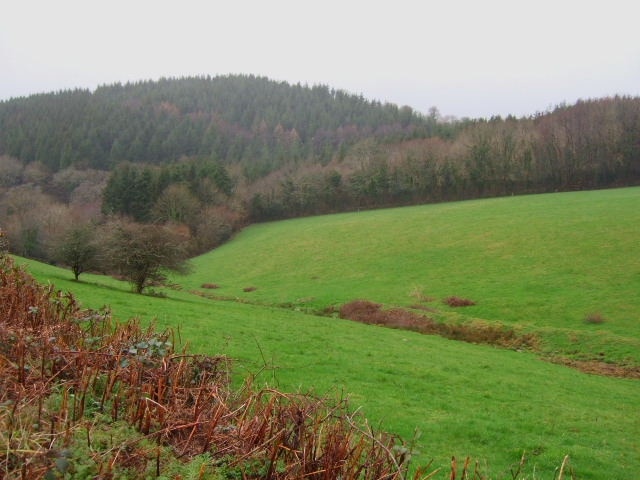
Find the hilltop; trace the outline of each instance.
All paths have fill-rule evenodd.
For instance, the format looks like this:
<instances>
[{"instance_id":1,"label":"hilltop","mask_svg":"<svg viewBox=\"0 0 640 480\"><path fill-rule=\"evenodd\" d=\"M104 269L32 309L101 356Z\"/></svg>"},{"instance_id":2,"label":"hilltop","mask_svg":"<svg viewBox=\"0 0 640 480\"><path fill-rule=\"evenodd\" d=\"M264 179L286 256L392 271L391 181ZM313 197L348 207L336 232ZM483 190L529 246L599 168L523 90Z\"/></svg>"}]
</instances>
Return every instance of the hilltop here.
<instances>
[{"instance_id":1,"label":"hilltop","mask_svg":"<svg viewBox=\"0 0 640 480\"><path fill-rule=\"evenodd\" d=\"M294 85L249 75L230 75L215 77L194 77L101 86L94 91L74 90L15 99L0 103L0 151L24 162L41 162L53 171L72 166L109 170L122 161L140 163L161 164L196 155L210 156L224 164L240 163L256 178L289 162L312 158L327 163L336 148L345 148L363 138L372 137L401 139L425 135L434 125L409 108L367 100L361 96L319 85L310 86Z\"/></svg>"}]
</instances>

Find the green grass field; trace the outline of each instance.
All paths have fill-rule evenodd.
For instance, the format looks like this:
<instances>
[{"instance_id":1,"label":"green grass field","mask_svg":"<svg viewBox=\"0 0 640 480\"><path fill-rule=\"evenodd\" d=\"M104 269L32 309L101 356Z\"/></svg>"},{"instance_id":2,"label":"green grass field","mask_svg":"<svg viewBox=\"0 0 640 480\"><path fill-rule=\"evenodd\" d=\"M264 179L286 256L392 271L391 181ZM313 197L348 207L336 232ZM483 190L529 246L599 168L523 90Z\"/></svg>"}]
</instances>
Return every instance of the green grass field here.
<instances>
[{"instance_id":1,"label":"green grass field","mask_svg":"<svg viewBox=\"0 0 640 480\"><path fill-rule=\"evenodd\" d=\"M406 306L416 303L416 293L436 299L430 305L446 316L451 310L442 307L440 300L452 294L477 301L477 306L455 311L457 319L474 318L514 325L526 330L534 330L544 336L549 351L560 350L587 357L598 355L612 361L640 362L640 188L614 190L502 198L308 218L253 226L242 232L235 241L194 260L195 272L181 283L191 290L206 282L219 284L216 294L272 304L291 304L300 308L319 309L357 299L366 299L390 305ZM603 325L586 324L585 315L598 312L606 319ZM254 292L242 292L246 286L257 287Z\"/></svg>"},{"instance_id":2,"label":"green grass field","mask_svg":"<svg viewBox=\"0 0 640 480\"><path fill-rule=\"evenodd\" d=\"M419 430L417 462L447 465L451 455L477 458L491 478L512 478L510 469L527 453L527 478L551 479L567 453L579 479L638 478L640 470L640 381L589 375L544 361L535 354L469 344L306 313L362 297L391 306L409 306L428 296L436 318L449 321L472 319L508 324L543 335L545 351L640 364L640 188L506 198L317 217L252 226L221 248L193 260L194 273L174 279L184 290L167 290L168 299L131 294L128 284L100 276L82 275L80 283L72 281L70 272L28 261L35 277L74 292L87 307L110 306L118 318L137 316L179 329L183 341L199 352L227 354L236 359L238 377L259 372L258 380L289 390L310 390L331 395L348 394L354 408L361 407L372 423L409 439ZM206 292L242 302L210 300L190 294L204 283L217 283L221 288ZM472 298L478 305L454 310L439 301L450 295ZM600 311L606 322L597 325L584 323L585 314Z\"/></svg>"}]
</instances>

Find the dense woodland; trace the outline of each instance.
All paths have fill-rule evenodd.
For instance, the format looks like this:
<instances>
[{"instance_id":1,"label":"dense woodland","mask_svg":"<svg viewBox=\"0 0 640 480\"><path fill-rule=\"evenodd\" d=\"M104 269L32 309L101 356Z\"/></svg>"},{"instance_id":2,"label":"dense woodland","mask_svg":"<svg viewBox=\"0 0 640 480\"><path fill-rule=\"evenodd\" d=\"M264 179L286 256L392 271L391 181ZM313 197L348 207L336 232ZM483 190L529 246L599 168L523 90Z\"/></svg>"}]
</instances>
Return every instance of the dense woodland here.
<instances>
[{"instance_id":1,"label":"dense woodland","mask_svg":"<svg viewBox=\"0 0 640 480\"><path fill-rule=\"evenodd\" d=\"M525 118L443 119L434 106L426 116L408 107L385 104L325 86L292 85L255 76L190 77L103 86L94 91L74 90L0 101L0 226L6 233L14 253L55 261L59 245L78 226L104 227L119 221L160 224L185 238L191 255L212 248L229 238L238 229L251 222L341 211L514 194L598 188L640 184L640 97L618 97L580 101Z\"/></svg>"}]
</instances>

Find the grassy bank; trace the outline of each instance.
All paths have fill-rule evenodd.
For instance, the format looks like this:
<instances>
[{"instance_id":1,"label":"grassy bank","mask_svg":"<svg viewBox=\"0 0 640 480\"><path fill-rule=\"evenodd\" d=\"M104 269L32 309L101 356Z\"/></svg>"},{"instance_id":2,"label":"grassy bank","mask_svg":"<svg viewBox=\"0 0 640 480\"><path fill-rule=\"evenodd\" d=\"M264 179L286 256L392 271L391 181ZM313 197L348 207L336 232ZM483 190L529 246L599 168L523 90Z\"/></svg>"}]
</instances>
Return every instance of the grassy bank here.
<instances>
[{"instance_id":1,"label":"grassy bank","mask_svg":"<svg viewBox=\"0 0 640 480\"><path fill-rule=\"evenodd\" d=\"M189 289L197 289L204 283L218 284L217 295L270 304L285 304L304 309L319 309L361 298L390 305L409 306L428 298L434 316L452 320L479 319L511 325L543 335L548 352L559 350L581 357L640 364L640 238L640 188L515 197L307 218L252 226L227 245L194 260L195 272L181 282ZM454 310L442 305L441 299L454 295L476 301L476 306ZM603 323L589 323L586 318L598 313ZM245 287L255 287L254 291L244 292Z\"/></svg>"}]
</instances>

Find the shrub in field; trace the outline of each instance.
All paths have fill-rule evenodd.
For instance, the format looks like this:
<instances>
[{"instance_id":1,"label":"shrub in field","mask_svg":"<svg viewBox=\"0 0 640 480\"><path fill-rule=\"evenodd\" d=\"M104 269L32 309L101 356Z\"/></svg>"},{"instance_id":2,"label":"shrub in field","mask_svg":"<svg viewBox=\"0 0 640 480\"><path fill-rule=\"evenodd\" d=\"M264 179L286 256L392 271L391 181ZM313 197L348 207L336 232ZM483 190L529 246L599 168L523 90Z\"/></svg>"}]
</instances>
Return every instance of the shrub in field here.
<instances>
[{"instance_id":1,"label":"shrub in field","mask_svg":"<svg viewBox=\"0 0 640 480\"><path fill-rule=\"evenodd\" d=\"M451 296L444 299L444 303L451 307L461 307L472 306L477 303L472 300L455 296Z\"/></svg>"},{"instance_id":2,"label":"shrub in field","mask_svg":"<svg viewBox=\"0 0 640 480\"><path fill-rule=\"evenodd\" d=\"M594 312L587 314L584 319L585 323L592 324L601 324L605 322L606 320L602 314L598 312Z\"/></svg>"},{"instance_id":3,"label":"shrub in field","mask_svg":"<svg viewBox=\"0 0 640 480\"><path fill-rule=\"evenodd\" d=\"M366 323L379 323L382 318L380 313L382 305L365 300L355 300L341 306L339 312L341 318L345 318Z\"/></svg>"},{"instance_id":4,"label":"shrub in field","mask_svg":"<svg viewBox=\"0 0 640 480\"><path fill-rule=\"evenodd\" d=\"M147 287L164 284L166 280L166 271L172 271L185 274L189 269L185 247L185 238L179 231L168 226L148 225L141 225L123 221L110 223L103 228L105 232L101 247L102 263L106 270L121 275L131 283L133 290L137 293L142 293Z\"/></svg>"},{"instance_id":5,"label":"shrub in field","mask_svg":"<svg viewBox=\"0 0 640 480\"><path fill-rule=\"evenodd\" d=\"M56 291L52 285L42 286L4 255L0 261L0 478L180 478L349 479L406 479L409 453L401 438L373 430L363 418L351 411L345 398L331 400L300 393L290 394L267 388L255 388L250 379L238 390L230 388L230 362L227 358L196 355L174 350L172 332L156 332L153 327L145 328L136 320L116 324L108 313L82 310L72 295Z\"/></svg>"}]
</instances>

